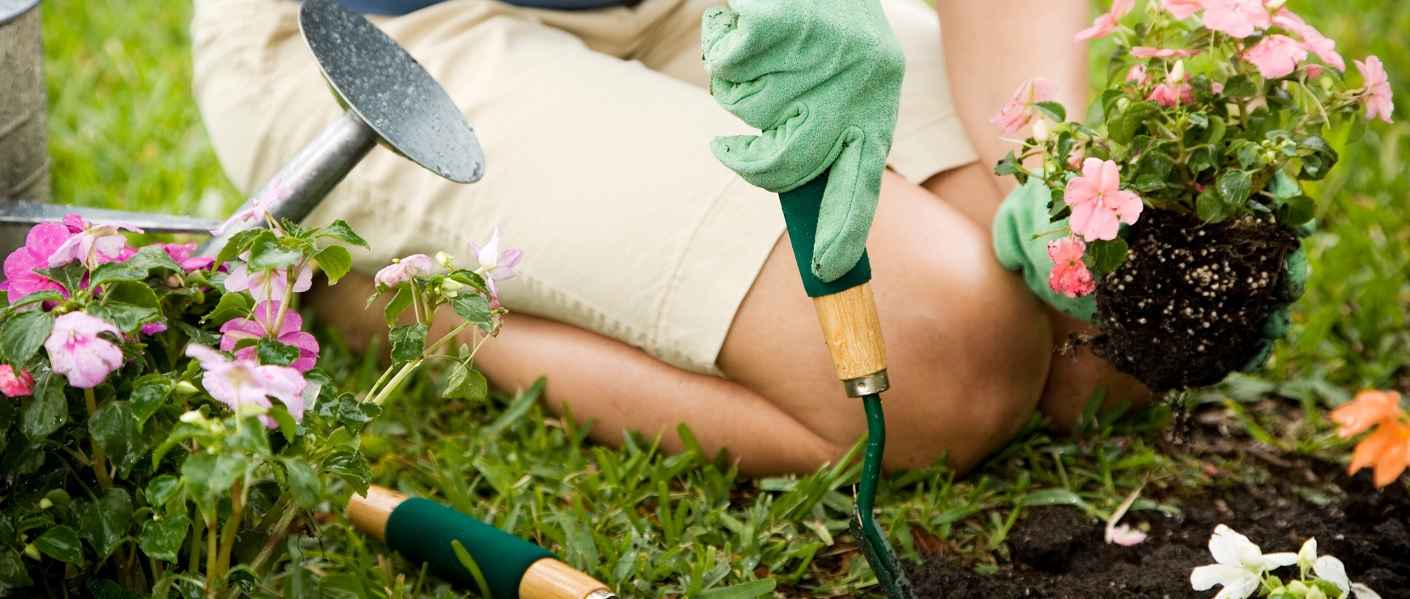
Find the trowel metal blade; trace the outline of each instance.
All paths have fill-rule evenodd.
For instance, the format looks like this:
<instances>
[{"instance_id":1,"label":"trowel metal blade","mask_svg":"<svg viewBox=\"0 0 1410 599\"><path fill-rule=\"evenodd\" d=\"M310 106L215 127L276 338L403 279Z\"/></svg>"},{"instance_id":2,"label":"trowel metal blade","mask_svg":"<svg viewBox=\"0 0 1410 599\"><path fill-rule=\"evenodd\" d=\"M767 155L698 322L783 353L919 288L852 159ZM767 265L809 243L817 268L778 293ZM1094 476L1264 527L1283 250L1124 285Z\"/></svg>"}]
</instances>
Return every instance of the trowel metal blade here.
<instances>
[{"instance_id":1,"label":"trowel metal blade","mask_svg":"<svg viewBox=\"0 0 1410 599\"><path fill-rule=\"evenodd\" d=\"M60 204L42 203L16 200L0 202L0 224L30 226L45 222L57 222L69 214L76 214L88 222L121 222L135 226L147 232L207 234L213 229L219 226L222 222L181 216L154 214Z\"/></svg>"}]
</instances>

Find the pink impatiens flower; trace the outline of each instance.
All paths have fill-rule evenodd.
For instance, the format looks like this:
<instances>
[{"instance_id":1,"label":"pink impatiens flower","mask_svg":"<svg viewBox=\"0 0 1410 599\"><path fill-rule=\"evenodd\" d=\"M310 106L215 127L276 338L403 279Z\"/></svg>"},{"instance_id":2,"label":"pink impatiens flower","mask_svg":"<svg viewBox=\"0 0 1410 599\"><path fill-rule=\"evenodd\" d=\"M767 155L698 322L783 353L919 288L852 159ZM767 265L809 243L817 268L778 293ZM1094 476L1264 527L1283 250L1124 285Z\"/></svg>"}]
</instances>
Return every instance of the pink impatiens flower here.
<instances>
[{"instance_id":1,"label":"pink impatiens flower","mask_svg":"<svg viewBox=\"0 0 1410 599\"><path fill-rule=\"evenodd\" d=\"M66 226L59 223L47 222L35 225L28 233L25 246L16 250L5 259L3 267L5 281L0 282L0 290L6 290L11 301L38 291L49 290L59 291L66 294L61 285L33 271L48 268L50 258L54 253L72 234Z\"/></svg>"},{"instance_id":2,"label":"pink impatiens flower","mask_svg":"<svg viewBox=\"0 0 1410 599\"><path fill-rule=\"evenodd\" d=\"M256 221L256 225L266 220L271 207L289 198L293 193L293 188L283 184L283 173L279 173L259 194L252 198L250 207L236 212L216 229L210 231L214 235L222 235L233 227L251 220ZM239 229L246 229L242 225Z\"/></svg>"},{"instance_id":3,"label":"pink impatiens flower","mask_svg":"<svg viewBox=\"0 0 1410 599\"><path fill-rule=\"evenodd\" d=\"M125 230L141 233L141 229L133 225L120 222L89 225L80 232L67 238L54 252L49 258L48 266L53 267L61 266L73 260L78 260L88 268L92 269L103 263L121 261L133 254L136 250L127 251L126 238L118 231Z\"/></svg>"},{"instance_id":4,"label":"pink impatiens flower","mask_svg":"<svg viewBox=\"0 0 1410 599\"><path fill-rule=\"evenodd\" d=\"M223 335L220 345L221 351L234 351L236 358L254 360L256 347L248 346L235 350L236 343L244 339L256 339L268 337L280 343L298 348L301 356L288 366L300 372L306 372L314 366L319 354L319 346L313 335L302 331L302 318L296 311L290 310L284 314L284 319L276 332L275 323L281 311L281 303L277 301L265 301L254 306L254 319L236 319L226 322L220 329Z\"/></svg>"},{"instance_id":5,"label":"pink impatiens flower","mask_svg":"<svg viewBox=\"0 0 1410 599\"><path fill-rule=\"evenodd\" d=\"M1373 55L1368 57L1365 62L1353 61L1365 80L1365 86L1362 91L1363 96L1361 100L1367 107L1367 118L1371 119L1379 117L1386 123L1393 123L1391 113L1393 109L1392 94L1387 75L1381 60Z\"/></svg>"},{"instance_id":6,"label":"pink impatiens flower","mask_svg":"<svg viewBox=\"0 0 1410 599\"><path fill-rule=\"evenodd\" d=\"M1075 236L1061 238L1049 243L1047 251L1054 264L1049 279L1050 288L1056 293L1060 293L1072 298L1088 295L1094 291L1095 285L1093 276L1082 260L1087 245Z\"/></svg>"},{"instance_id":7,"label":"pink impatiens flower","mask_svg":"<svg viewBox=\"0 0 1410 599\"><path fill-rule=\"evenodd\" d=\"M1135 193L1119 189L1119 166L1113 161L1088 158L1083 162L1082 175L1071 179L1067 184L1064 195L1064 202L1073 209L1070 223L1072 231L1087 241L1116 239L1120 223L1134 224L1143 210L1142 200Z\"/></svg>"},{"instance_id":8,"label":"pink impatiens flower","mask_svg":"<svg viewBox=\"0 0 1410 599\"><path fill-rule=\"evenodd\" d=\"M414 254L404 258L394 259L392 264L379 270L374 277L374 282L379 285L390 287L395 287L401 283L413 279L415 276L428 273L435 269L435 265L429 257L423 254Z\"/></svg>"},{"instance_id":9,"label":"pink impatiens flower","mask_svg":"<svg viewBox=\"0 0 1410 599\"><path fill-rule=\"evenodd\" d=\"M1272 79L1287 76L1295 70L1298 64L1307 58L1307 52L1302 43L1282 34L1273 34L1264 38L1241 54L1243 59L1255 65L1265 78Z\"/></svg>"},{"instance_id":10,"label":"pink impatiens flower","mask_svg":"<svg viewBox=\"0 0 1410 599\"><path fill-rule=\"evenodd\" d=\"M28 370L21 369L17 375L11 365L0 365L0 392L10 398L32 395L35 381Z\"/></svg>"},{"instance_id":11,"label":"pink impatiens flower","mask_svg":"<svg viewBox=\"0 0 1410 599\"><path fill-rule=\"evenodd\" d=\"M1202 0L1202 5L1205 10L1202 22L1209 29L1226 33L1234 38L1245 38L1252 34L1256 28L1265 28L1271 26L1271 18L1264 0Z\"/></svg>"},{"instance_id":12,"label":"pink impatiens flower","mask_svg":"<svg viewBox=\"0 0 1410 599\"><path fill-rule=\"evenodd\" d=\"M44 343L54 372L66 375L71 386L78 388L93 388L123 363L122 351L113 343L99 336L100 333L109 333L115 336L121 336L117 328L103 320L83 312L69 312L56 318L51 333Z\"/></svg>"},{"instance_id":13,"label":"pink impatiens flower","mask_svg":"<svg viewBox=\"0 0 1410 599\"><path fill-rule=\"evenodd\" d=\"M1155 87L1147 99L1159 103L1164 106L1169 107L1193 104L1193 87L1187 82L1188 76L1183 74L1183 68L1177 68L1168 73L1165 81Z\"/></svg>"},{"instance_id":14,"label":"pink impatiens flower","mask_svg":"<svg viewBox=\"0 0 1410 599\"><path fill-rule=\"evenodd\" d=\"M1192 56L1198 54L1200 50L1188 49L1165 49L1142 46L1133 46L1130 51L1130 56L1138 58L1156 58L1185 57Z\"/></svg>"},{"instance_id":15,"label":"pink impatiens flower","mask_svg":"<svg viewBox=\"0 0 1410 599\"><path fill-rule=\"evenodd\" d=\"M209 269L214 265L215 257L191 257L190 254L198 248L194 242L185 244L158 244L170 257L182 267L183 271L188 273L198 270Z\"/></svg>"},{"instance_id":16,"label":"pink impatiens flower","mask_svg":"<svg viewBox=\"0 0 1410 599\"><path fill-rule=\"evenodd\" d=\"M1076 41L1084 41L1104 36L1110 33L1116 26L1119 20L1132 9L1135 0L1114 0L1109 12L1097 17L1092 26L1077 33L1075 37Z\"/></svg>"},{"instance_id":17,"label":"pink impatiens flower","mask_svg":"<svg viewBox=\"0 0 1410 599\"><path fill-rule=\"evenodd\" d=\"M1034 103L1053 100L1057 86L1046 78L1036 77L1025 82L1016 90L1010 103L1001 108L990 120L1003 128L1003 135L1010 136L1028 124L1037 112L1033 107Z\"/></svg>"},{"instance_id":18,"label":"pink impatiens flower","mask_svg":"<svg viewBox=\"0 0 1410 599\"><path fill-rule=\"evenodd\" d=\"M1129 83L1134 83L1138 85L1143 85L1149 82L1150 78L1147 74L1147 69L1145 65L1137 63L1131 66L1125 79Z\"/></svg>"},{"instance_id":19,"label":"pink impatiens flower","mask_svg":"<svg viewBox=\"0 0 1410 599\"><path fill-rule=\"evenodd\" d=\"M1328 65L1333 67L1340 71L1344 71L1346 67L1344 59L1340 54L1335 51L1335 41L1322 35L1316 28L1307 24L1298 16L1287 9L1283 7L1272 19L1273 23L1290 31L1302 38L1302 44L1305 49L1317 56Z\"/></svg>"},{"instance_id":20,"label":"pink impatiens flower","mask_svg":"<svg viewBox=\"0 0 1410 599\"><path fill-rule=\"evenodd\" d=\"M1200 0L1160 0L1161 6L1179 20L1187 19L1203 8Z\"/></svg>"},{"instance_id":21,"label":"pink impatiens flower","mask_svg":"<svg viewBox=\"0 0 1410 599\"><path fill-rule=\"evenodd\" d=\"M282 268L251 273L246 264L241 264L232 269L225 282L226 289L231 292L244 291L248 290L257 301L282 300L289 290L289 268ZM312 284L312 269L305 263L294 280L292 292L298 293L309 290Z\"/></svg>"},{"instance_id":22,"label":"pink impatiens flower","mask_svg":"<svg viewBox=\"0 0 1410 599\"><path fill-rule=\"evenodd\" d=\"M242 406L253 405L268 408L272 406L268 397L273 397L281 402L296 421L301 421L305 408L302 393L306 384L300 373L292 368L272 365L258 365L254 361L245 359L228 360L222 354L208 347L192 344L187 347L186 355L197 359L205 372L202 383L208 393L215 399L228 406L238 414L242 413ZM260 419L269 428L277 428L277 423L267 415L261 414Z\"/></svg>"},{"instance_id":23,"label":"pink impatiens flower","mask_svg":"<svg viewBox=\"0 0 1410 599\"><path fill-rule=\"evenodd\" d=\"M519 249L509 249L501 253L498 249L502 230L496 228L490 240L485 246L481 247L470 241L471 250L476 254L480 266L475 272L483 276L487 284L492 299L497 299L497 282L514 278L518 274L512 269L520 263L523 257L523 252Z\"/></svg>"}]
</instances>

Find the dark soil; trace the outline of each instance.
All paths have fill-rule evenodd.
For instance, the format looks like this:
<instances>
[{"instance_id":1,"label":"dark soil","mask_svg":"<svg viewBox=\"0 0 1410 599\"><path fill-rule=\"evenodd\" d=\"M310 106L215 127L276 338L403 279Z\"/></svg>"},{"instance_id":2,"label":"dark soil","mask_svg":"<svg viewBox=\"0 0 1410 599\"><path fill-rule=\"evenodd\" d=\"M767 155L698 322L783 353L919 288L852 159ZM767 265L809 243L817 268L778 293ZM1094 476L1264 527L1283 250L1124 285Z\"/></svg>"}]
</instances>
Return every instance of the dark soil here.
<instances>
[{"instance_id":1,"label":"dark soil","mask_svg":"<svg viewBox=\"0 0 1410 599\"><path fill-rule=\"evenodd\" d=\"M1206 598L1213 597L1219 588L1196 593L1188 582L1193 567L1214 563L1207 544L1217 524L1224 523L1259 545L1264 552L1296 552L1309 536L1318 539L1318 555L1333 555L1342 560L1352 581L1366 584L1386 599L1410 598L1410 496L1403 481L1377 491L1367 471L1350 478L1341 466L1308 458L1288 458L1264 454L1241 442L1249 451L1248 460L1262 460L1269 476L1262 484L1233 483L1202 496L1178 501L1181 515L1171 518L1157 512L1131 512L1122 523L1149 525L1149 539L1129 548L1103 542L1103 525L1072 508L1045 508L1031 511L1012 530L1008 540L1012 562L991 575L981 575L940 555L931 555L910 573L919 597L949 599ZM1214 451L1242 451L1226 439ZM1295 567L1274 572L1287 578Z\"/></svg>"},{"instance_id":2,"label":"dark soil","mask_svg":"<svg viewBox=\"0 0 1410 599\"><path fill-rule=\"evenodd\" d=\"M1297 247L1297 236L1270 221L1248 217L1217 224L1206 224L1194 216L1152 210L1138 223L1129 240L1130 250L1126 263L1097 282L1098 318L1104 333L1094 340L1095 348L1119 370L1134 375L1155 392L1216 384L1228 374L1243 367L1258 353L1262 327L1273 305L1282 299L1283 259Z\"/></svg>"}]
</instances>

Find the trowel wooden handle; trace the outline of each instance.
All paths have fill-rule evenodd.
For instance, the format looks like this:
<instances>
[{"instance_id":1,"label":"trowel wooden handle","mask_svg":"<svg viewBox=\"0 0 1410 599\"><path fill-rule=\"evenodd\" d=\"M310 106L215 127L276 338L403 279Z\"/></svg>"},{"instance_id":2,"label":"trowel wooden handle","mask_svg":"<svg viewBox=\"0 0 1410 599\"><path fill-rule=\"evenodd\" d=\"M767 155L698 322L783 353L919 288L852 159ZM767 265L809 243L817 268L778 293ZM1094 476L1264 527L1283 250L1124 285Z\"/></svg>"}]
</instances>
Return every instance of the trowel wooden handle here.
<instances>
[{"instance_id":1,"label":"trowel wooden handle","mask_svg":"<svg viewBox=\"0 0 1410 599\"><path fill-rule=\"evenodd\" d=\"M881 331L880 322L870 282L862 284L834 294L813 298L815 308L836 373L840 380L847 381L879 373L887 369L888 364L884 340Z\"/></svg>"},{"instance_id":2,"label":"trowel wooden handle","mask_svg":"<svg viewBox=\"0 0 1410 599\"><path fill-rule=\"evenodd\" d=\"M563 563L541 548L447 507L420 499L409 499L404 495L382 487L370 486L366 496L351 495L348 505L348 518L356 528L399 551L410 560L429 564L433 573L463 587L474 589L473 579L455 556L451 541L458 541L475 560L486 581L493 599L503 599L516 590L520 599L607 599L616 597L606 585Z\"/></svg>"}]
</instances>

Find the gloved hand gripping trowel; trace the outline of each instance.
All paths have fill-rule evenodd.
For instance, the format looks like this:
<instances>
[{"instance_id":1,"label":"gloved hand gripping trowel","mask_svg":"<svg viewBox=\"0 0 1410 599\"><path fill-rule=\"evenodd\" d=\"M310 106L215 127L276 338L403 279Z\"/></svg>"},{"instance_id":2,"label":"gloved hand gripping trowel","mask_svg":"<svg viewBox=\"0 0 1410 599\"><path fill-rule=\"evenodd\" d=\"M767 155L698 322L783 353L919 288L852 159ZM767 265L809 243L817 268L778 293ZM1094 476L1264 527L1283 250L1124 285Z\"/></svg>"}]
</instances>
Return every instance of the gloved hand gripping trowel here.
<instances>
[{"instance_id":1,"label":"gloved hand gripping trowel","mask_svg":"<svg viewBox=\"0 0 1410 599\"><path fill-rule=\"evenodd\" d=\"M714 6L703 15L702 50L714 97L724 108L762 131L762 135L715 138L711 147L718 159L754 185L779 193L791 242L807 294L813 299L835 369L849 396L863 399L869 433L851 530L884 589L894 599L913 597L912 589L889 543L873 518L872 508L883 455L885 429L879 394L888 387L886 354L870 283L870 266L864 251L897 118L904 57L877 0L732 0L730 7Z\"/></svg>"}]
</instances>

